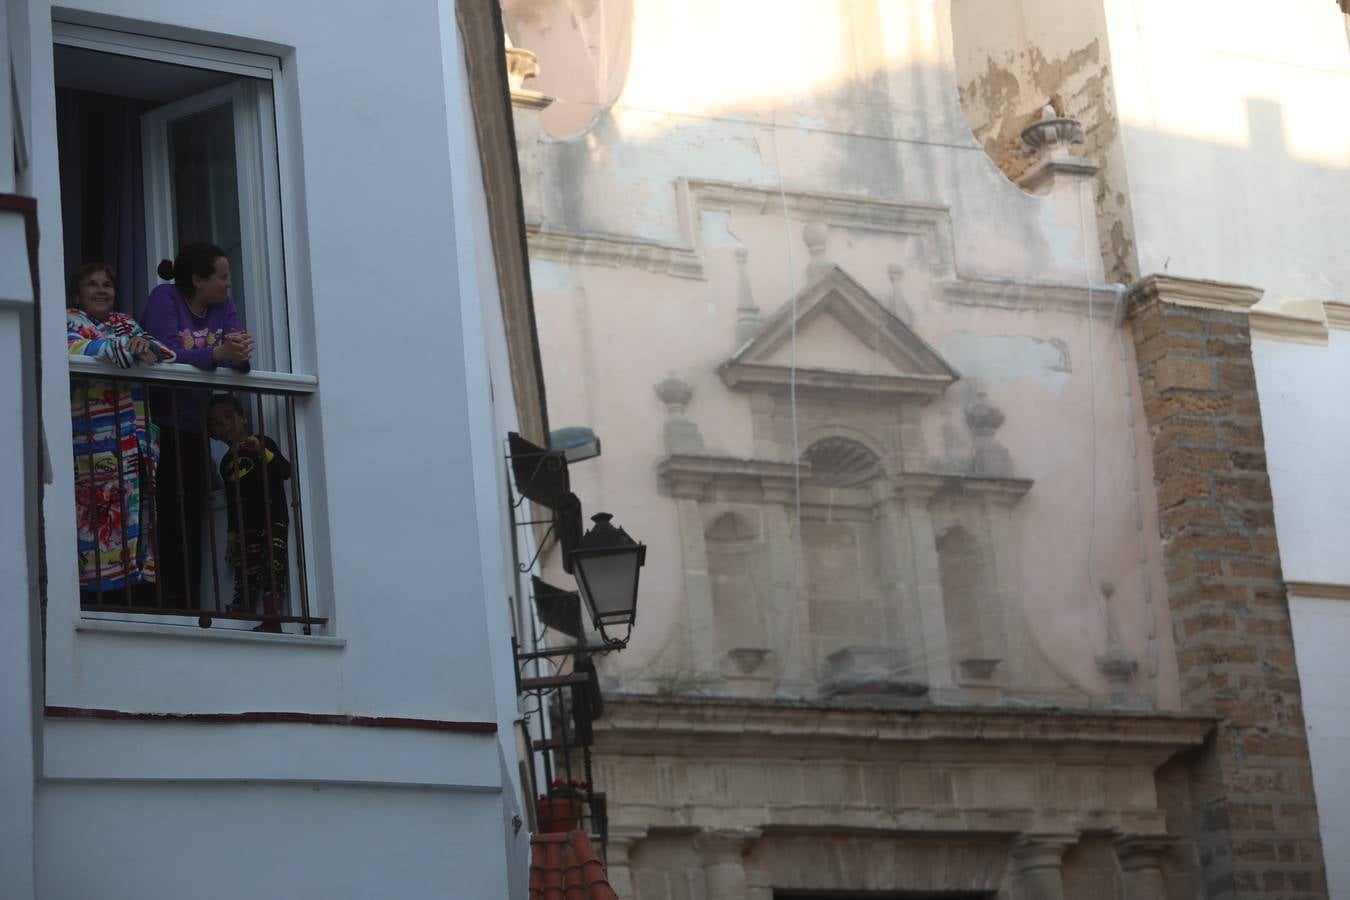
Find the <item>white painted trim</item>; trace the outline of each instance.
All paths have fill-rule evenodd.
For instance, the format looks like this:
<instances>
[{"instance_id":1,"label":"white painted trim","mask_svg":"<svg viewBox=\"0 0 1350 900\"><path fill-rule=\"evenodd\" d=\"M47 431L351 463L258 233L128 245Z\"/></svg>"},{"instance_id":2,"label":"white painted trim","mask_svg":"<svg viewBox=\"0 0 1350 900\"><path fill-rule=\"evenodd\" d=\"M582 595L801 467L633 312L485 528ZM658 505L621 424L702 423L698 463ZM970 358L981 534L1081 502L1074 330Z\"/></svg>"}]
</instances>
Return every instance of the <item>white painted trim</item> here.
<instances>
[{"instance_id":1,"label":"white painted trim","mask_svg":"<svg viewBox=\"0 0 1350 900\"><path fill-rule=\"evenodd\" d=\"M259 633L249 630L215 627L202 629L193 619L183 618L177 623L162 621L130 621L126 618L104 618L117 613L90 614L75 620L73 626L76 632L93 634L146 636L201 641L219 641L281 645L340 650L346 647L346 638L329 635L318 635Z\"/></svg>"},{"instance_id":2,"label":"white painted trim","mask_svg":"<svg viewBox=\"0 0 1350 900\"><path fill-rule=\"evenodd\" d=\"M159 384L191 385L215 389L233 388L258 392L299 396L312 395L318 388L318 379L313 376L279 372L257 371L238 373L227 369L208 373L189 365L177 363L163 363L153 367L123 370L91 357L69 356L70 374L97 377L107 380L117 379Z\"/></svg>"},{"instance_id":3,"label":"white painted trim","mask_svg":"<svg viewBox=\"0 0 1350 900\"><path fill-rule=\"evenodd\" d=\"M280 61L273 57L215 46L170 40L136 33L112 30L56 20L52 24L52 37L55 44L160 61L176 65L217 70L247 77L271 80L280 74Z\"/></svg>"}]
</instances>

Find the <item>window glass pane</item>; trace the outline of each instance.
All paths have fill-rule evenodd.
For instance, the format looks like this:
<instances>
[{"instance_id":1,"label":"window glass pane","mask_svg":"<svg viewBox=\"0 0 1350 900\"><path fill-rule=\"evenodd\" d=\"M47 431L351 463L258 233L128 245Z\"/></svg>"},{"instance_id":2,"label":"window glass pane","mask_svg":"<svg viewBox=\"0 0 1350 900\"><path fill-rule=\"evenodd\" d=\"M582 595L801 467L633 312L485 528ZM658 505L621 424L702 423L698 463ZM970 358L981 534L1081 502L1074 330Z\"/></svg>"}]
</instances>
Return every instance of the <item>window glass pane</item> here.
<instances>
[{"instance_id":1,"label":"window glass pane","mask_svg":"<svg viewBox=\"0 0 1350 900\"><path fill-rule=\"evenodd\" d=\"M172 121L169 127L170 162L177 246L199 241L215 242L225 251L231 267L232 281L231 292L245 328L249 329L249 306L245 293L233 109L231 104L227 103Z\"/></svg>"}]
</instances>

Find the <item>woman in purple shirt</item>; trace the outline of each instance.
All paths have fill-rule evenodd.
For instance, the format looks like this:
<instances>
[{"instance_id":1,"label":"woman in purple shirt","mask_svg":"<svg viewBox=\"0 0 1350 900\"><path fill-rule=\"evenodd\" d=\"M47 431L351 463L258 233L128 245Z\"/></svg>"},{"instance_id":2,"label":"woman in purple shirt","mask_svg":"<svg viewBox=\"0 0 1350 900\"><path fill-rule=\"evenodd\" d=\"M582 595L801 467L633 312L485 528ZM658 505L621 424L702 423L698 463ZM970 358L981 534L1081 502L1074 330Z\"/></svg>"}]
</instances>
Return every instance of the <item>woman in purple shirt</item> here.
<instances>
[{"instance_id":1,"label":"woman in purple shirt","mask_svg":"<svg viewBox=\"0 0 1350 900\"><path fill-rule=\"evenodd\" d=\"M211 461L204 419L210 388L161 388L150 392L151 417L161 427L161 447L156 492L159 576L165 608L199 609L201 527L210 490ZM222 365L246 373L255 342L243 328L230 295L230 270L224 251L212 244L196 243L183 246L172 263L165 259L158 268L159 277L174 283L158 285L150 294L141 318L144 329L175 352L179 361L209 372Z\"/></svg>"}]
</instances>

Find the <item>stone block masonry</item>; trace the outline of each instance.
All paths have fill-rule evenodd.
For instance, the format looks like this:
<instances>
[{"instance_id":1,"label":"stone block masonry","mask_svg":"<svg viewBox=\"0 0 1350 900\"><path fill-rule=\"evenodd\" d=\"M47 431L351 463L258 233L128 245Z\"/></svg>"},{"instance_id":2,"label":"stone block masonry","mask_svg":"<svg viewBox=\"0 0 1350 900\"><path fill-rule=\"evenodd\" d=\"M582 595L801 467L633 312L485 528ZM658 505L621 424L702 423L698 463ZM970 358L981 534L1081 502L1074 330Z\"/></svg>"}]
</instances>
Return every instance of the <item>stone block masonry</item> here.
<instances>
[{"instance_id":1,"label":"stone block masonry","mask_svg":"<svg viewBox=\"0 0 1350 900\"><path fill-rule=\"evenodd\" d=\"M1190 785L1204 896L1210 900L1247 898L1309 900L1328 897L1288 603L1282 577L1246 311L1261 293L1246 287L1152 275L1132 288L1129 310L1144 407L1151 437L1164 560L1183 702L1189 711L1222 716L1222 723L1190 764Z\"/></svg>"}]
</instances>

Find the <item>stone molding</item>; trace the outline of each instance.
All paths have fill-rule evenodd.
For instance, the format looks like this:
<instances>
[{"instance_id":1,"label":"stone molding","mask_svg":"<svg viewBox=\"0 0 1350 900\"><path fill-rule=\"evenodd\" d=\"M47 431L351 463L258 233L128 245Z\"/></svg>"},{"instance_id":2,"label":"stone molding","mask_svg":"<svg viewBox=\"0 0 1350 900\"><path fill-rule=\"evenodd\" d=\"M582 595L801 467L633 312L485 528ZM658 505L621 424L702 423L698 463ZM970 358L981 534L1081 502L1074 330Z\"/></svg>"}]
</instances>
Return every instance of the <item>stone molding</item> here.
<instances>
[{"instance_id":1,"label":"stone molding","mask_svg":"<svg viewBox=\"0 0 1350 900\"><path fill-rule=\"evenodd\" d=\"M790 386L820 390L911 395L927 400L937 396L960 376L939 353L896 317L842 268L828 263L813 280L768 318L759 332L718 368L726 386L741 389L760 387L785 391ZM861 346L882 354L902 374L871 374L851 371L787 365L770 361L771 356L799 332L819 317L829 315L855 337Z\"/></svg>"},{"instance_id":2,"label":"stone molding","mask_svg":"<svg viewBox=\"0 0 1350 900\"><path fill-rule=\"evenodd\" d=\"M1350 601L1350 584L1341 584L1293 581L1286 581L1285 586L1289 595L1308 598L1342 600Z\"/></svg>"},{"instance_id":3,"label":"stone molding","mask_svg":"<svg viewBox=\"0 0 1350 900\"><path fill-rule=\"evenodd\" d=\"M536 225L527 229L531 259L604 266L619 268L628 266L645 269L649 272L677 277L702 279L707 278L701 255L688 249L635 238L588 233L546 230Z\"/></svg>"},{"instance_id":4,"label":"stone molding","mask_svg":"<svg viewBox=\"0 0 1350 900\"><path fill-rule=\"evenodd\" d=\"M1134 315L1139 306L1151 300L1173 305L1240 313L1248 313L1263 295L1264 291L1260 288L1224 282L1185 278L1161 274L1154 274L1145 277L1132 286L1129 292L1129 303L1130 315Z\"/></svg>"},{"instance_id":5,"label":"stone molding","mask_svg":"<svg viewBox=\"0 0 1350 900\"><path fill-rule=\"evenodd\" d=\"M809 462L793 463L722 456L686 454L668 456L657 463L657 475L665 493L670 496L708 501L727 500L794 503L798 487L806 488L812 471ZM959 473L904 472L886 477L895 495L918 500L927 500L945 491L978 495L1002 505L1012 505L1028 492L1035 483L1029 479L979 476ZM869 506L886 501L886 497L858 490ZM835 491L835 502L841 499Z\"/></svg>"},{"instance_id":6,"label":"stone molding","mask_svg":"<svg viewBox=\"0 0 1350 900\"><path fill-rule=\"evenodd\" d=\"M1264 293L1262 289L1238 284L1154 274L1141 280L1131 287L1128 300L1131 316L1141 303L1154 299L1174 305L1247 314L1249 327L1253 336L1265 339L1320 345L1327 345L1329 329L1350 330L1350 304L1337 301L1299 300L1286 301L1280 308L1261 308L1257 306Z\"/></svg>"},{"instance_id":7,"label":"stone molding","mask_svg":"<svg viewBox=\"0 0 1350 900\"><path fill-rule=\"evenodd\" d=\"M1252 336L1266 339L1326 346L1328 342L1328 323L1326 319L1286 314L1282 312L1253 309L1249 314L1249 325Z\"/></svg>"},{"instance_id":8,"label":"stone molding","mask_svg":"<svg viewBox=\"0 0 1350 900\"><path fill-rule=\"evenodd\" d=\"M992 307L1014 311L1037 312L1050 311L1097 318L1111 318L1115 315L1116 296L1114 286L1105 284L1081 285L1028 280L994 279L963 279L935 283L935 289L941 301L951 305L974 307Z\"/></svg>"},{"instance_id":9,"label":"stone molding","mask_svg":"<svg viewBox=\"0 0 1350 900\"><path fill-rule=\"evenodd\" d=\"M1033 193L1047 183L1062 178L1081 180L1089 180L1095 177L1101 168L1089 159L1078 157L1051 157L1038 162L1017 180L1018 187Z\"/></svg>"},{"instance_id":10,"label":"stone molding","mask_svg":"<svg viewBox=\"0 0 1350 900\"><path fill-rule=\"evenodd\" d=\"M780 502L790 502L799 483L810 475L810 463L779 462L722 456L685 454L668 456L657 463L657 477L665 493L673 497L711 500L721 498L760 501L776 499Z\"/></svg>"},{"instance_id":11,"label":"stone molding","mask_svg":"<svg viewBox=\"0 0 1350 900\"><path fill-rule=\"evenodd\" d=\"M721 754L763 757L767 746L781 745L797 758L877 759L881 747L907 745L921 755L948 761L956 753L963 759L1056 761L1061 762L1102 760L1158 766L1181 750L1200 746L1217 721L1213 717L1170 713L1071 711L1053 708L933 707L918 709L868 709L852 705L812 702L699 698L683 699L630 694L606 694L606 716L594 723L602 755L658 753L669 757Z\"/></svg>"},{"instance_id":12,"label":"stone molding","mask_svg":"<svg viewBox=\"0 0 1350 900\"><path fill-rule=\"evenodd\" d=\"M726 827L722 828L701 829L694 837L693 842L695 847L704 859L705 863L722 863L738 861L756 840L760 839L764 833L762 829L749 827Z\"/></svg>"},{"instance_id":13,"label":"stone molding","mask_svg":"<svg viewBox=\"0 0 1350 900\"><path fill-rule=\"evenodd\" d=\"M1093 294L1104 300L1092 309L1095 315L1112 316L1113 286L989 278L962 278L956 273L950 209L945 206L903 203L838 194L786 192L788 217L831 226L921 236L929 247L929 271L941 301L964 306L994 306L1002 309L1033 311L1053 310L1078 315L1087 314ZM706 279L705 253L697 224L700 211L747 211L765 214L782 211L783 199L776 188L742 185L712 180L680 179L676 182L682 237L680 243L668 243L621 235L553 230L534 222L527 229L531 259L612 267L636 267L652 273L691 279Z\"/></svg>"},{"instance_id":14,"label":"stone molding","mask_svg":"<svg viewBox=\"0 0 1350 900\"><path fill-rule=\"evenodd\" d=\"M897 834L804 835L765 829L765 836L751 853L764 880L780 890L798 890L851 896L860 890L882 896L917 895L993 896L1001 887L1008 860L1008 842L1005 836L946 835L940 838Z\"/></svg>"},{"instance_id":15,"label":"stone molding","mask_svg":"<svg viewBox=\"0 0 1350 900\"><path fill-rule=\"evenodd\" d=\"M1323 307L1327 322L1329 328L1344 330L1350 330L1350 304L1336 301L1323 301Z\"/></svg>"},{"instance_id":16,"label":"stone molding","mask_svg":"<svg viewBox=\"0 0 1350 900\"><path fill-rule=\"evenodd\" d=\"M783 192L776 186L754 186L714 180L679 178L676 182L677 199L685 232L701 258L702 254L697 227L698 213L703 210L785 214L790 218L823 225L920 236L925 240L930 271L937 276L955 277L954 246L950 208L943 205L911 203L874 199L851 195L796 191Z\"/></svg>"}]
</instances>

